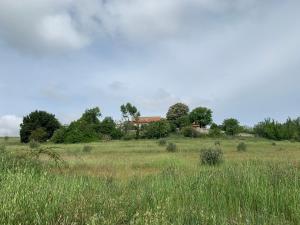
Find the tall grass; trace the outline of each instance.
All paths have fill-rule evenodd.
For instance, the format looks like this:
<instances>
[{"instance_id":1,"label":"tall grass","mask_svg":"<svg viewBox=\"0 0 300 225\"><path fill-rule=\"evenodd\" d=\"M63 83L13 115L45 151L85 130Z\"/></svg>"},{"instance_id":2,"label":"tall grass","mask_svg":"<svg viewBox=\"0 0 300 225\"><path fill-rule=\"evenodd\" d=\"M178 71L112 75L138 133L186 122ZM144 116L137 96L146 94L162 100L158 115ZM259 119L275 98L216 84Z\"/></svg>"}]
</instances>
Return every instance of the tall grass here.
<instances>
[{"instance_id":1,"label":"tall grass","mask_svg":"<svg viewBox=\"0 0 300 225\"><path fill-rule=\"evenodd\" d=\"M21 164L17 159L1 155L1 162L8 162L2 165L0 176L0 224L121 224L154 224L183 224L187 225L202 224L212 225L233 224L283 224L292 225L300 224L300 176L299 169L290 163L269 163L257 161L247 161L240 163L225 163L218 167L203 166L196 171L183 171L177 164L171 164L163 169L159 174L141 177L133 177L124 181L116 180L112 177L95 178L91 177L56 175L47 172L46 168L42 169L34 164Z\"/></svg>"}]
</instances>

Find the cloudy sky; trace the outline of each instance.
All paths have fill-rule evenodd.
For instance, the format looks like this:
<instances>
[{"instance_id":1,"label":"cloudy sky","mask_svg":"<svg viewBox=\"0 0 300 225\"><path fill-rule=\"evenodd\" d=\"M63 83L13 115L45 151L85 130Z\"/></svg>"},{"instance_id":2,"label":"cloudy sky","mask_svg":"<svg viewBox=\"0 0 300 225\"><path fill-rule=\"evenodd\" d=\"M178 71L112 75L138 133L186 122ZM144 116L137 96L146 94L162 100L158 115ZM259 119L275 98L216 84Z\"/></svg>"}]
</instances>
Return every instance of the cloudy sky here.
<instances>
[{"instance_id":1,"label":"cloudy sky","mask_svg":"<svg viewBox=\"0 0 300 225\"><path fill-rule=\"evenodd\" d=\"M88 107L99 106L105 116L110 115L116 119L120 118L119 106L128 101L136 105L143 115L164 115L170 105L179 101L187 104L192 108L198 106L206 106L212 108L215 122L221 123L224 118L234 117L240 120L242 124L252 125L267 117L271 117L281 121L289 116L296 117L300 115L300 73L300 1L294 0L146 0L0 0L0 135L18 135L19 124L23 116L36 109L46 110L55 114L65 124L77 118Z\"/></svg>"}]
</instances>

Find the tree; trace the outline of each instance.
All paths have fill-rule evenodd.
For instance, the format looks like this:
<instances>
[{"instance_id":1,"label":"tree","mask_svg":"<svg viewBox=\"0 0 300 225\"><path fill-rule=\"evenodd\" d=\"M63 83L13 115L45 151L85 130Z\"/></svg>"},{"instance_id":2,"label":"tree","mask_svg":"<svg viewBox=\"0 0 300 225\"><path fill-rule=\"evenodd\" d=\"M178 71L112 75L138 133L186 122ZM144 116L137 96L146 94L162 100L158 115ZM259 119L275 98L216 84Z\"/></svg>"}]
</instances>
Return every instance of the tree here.
<instances>
[{"instance_id":1,"label":"tree","mask_svg":"<svg viewBox=\"0 0 300 225\"><path fill-rule=\"evenodd\" d=\"M37 130L39 128L43 128L46 133L45 138L43 139L47 140L51 138L55 130L59 129L61 125L54 115L44 111L36 111L32 112L23 118L23 121L21 125L20 134L21 142L23 143L27 143L30 141L30 137L33 131Z\"/></svg>"},{"instance_id":2,"label":"tree","mask_svg":"<svg viewBox=\"0 0 300 225\"><path fill-rule=\"evenodd\" d=\"M78 120L72 122L69 126L61 128L61 129L57 131L51 140L56 143L84 143L89 142L96 141L100 139L100 134L101 124L99 118L101 114L99 107L94 107L96 108L87 109Z\"/></svg>"},{"instance_id":3,"label":"tree","mask_svg":"<svg viewBox=\"0 0 300 225\"><path fill-rule=\"evenodd\" d=\"M121 130L117 128L115 121L110 117L105 117L107 118L104 118L100 125L100 130L99 130L101 134L108 135L113 139L120 139L122 136L123 135Z\"/></svg>"},{"instance_id":4,"label":"tree","mask_svg":"<svg viewBox=\"0 0 300 225\"><path fill-rule=\"evenodd\" d=\"M120 109L122 114L122 116L124 120L123 125L125 133L127 134L129 129L131 125L130 121L136 120L140 117L140 113L135 106L128 102L127 104L121 105ZM136 136L138 139L140 131L140 130L139 126L137 126L135 127L136 131Z\"/></svg>"},{"instance_id":5,"label":"tree","mask_svg":"<svg viewBox=\"0 0 300 225\"><path fill-rule=\"evenodd\" d=\"M147 125L145 125L144 130L144 136L147 138L162 138L168 136L170 131L170 126L168 121L164 120L161 120L157 122L153 122Z\"/></svg>"},{"instance_id":6,"label":"tree","mask_svg":"<svg viewBox=\"0 0 300 225\"><path fill-rule=\"evenodd\" d=\"M47 141L48 135L47 137L47 133L44 128L37 128L36 130L32 131L32 132L29 139L31 141L43 142Z\"/></svg>"},{"instance_id":7,"label":"tree","mask_svg":"<svg viewBox=\"0 0 300 225\"><path fill-rule=\"evenodd\" d=\"M237 120L233 118L228 118L230 119L225 119L223 122L222 127L225 132L226 135L230 135L233 136L239 133L240 129L240 126L238 120Z\"/></svg>"},{"instance_id":8,"label":"tree","mask_svg":"<svg viewBox=\"0 0 300 225\"><path fill-rule=\"evenodd\" d=\"M212 110L209 109L205 107L199 107L192 110L192 112L190 114L190 118L191 122L195 123L201 127L201 128L204 127L204 128L212 123Z\"/></svg>"},{"instance_id":9,"label":"tree","mask_svg":"<svg viewBox=\"0 0 300 225\"><path fill-rule=\"evenodd\" d=\"M190 120L188 115L189 111L189 107L186 105L182 103L177 103L173 105L169 107L169 109L166 116L168 121L171 123L171 127L177 128L181 128L190 125Z\"/></svg>"},{"instance_id":10,"label":"tree","mask_svg":"<svg viewBox=\"0 0 300 225\"><path fill-rule=\"evenodd\" d=\"M133 120L137 119L140 115L140 113L135 106L130 103L126 103L128 104L121 105L120 109L121 109L122 116L124 119L125 120L129 121L130 119Z\"/></svg>"},{"instance_id":11,"label":"tree","mask_svg":"<svg viewBox=\"0 0 300 225\"><path fill-rule=\"evenodd\" d=\"M100 126L100 122L99 117L101 117L101 112L99 107L95 107L95 108L88 109L84 112L79 120L82 121L86 122L88 124L92 125L97 132L99 132Z\"/></svg>"}]
</instances>

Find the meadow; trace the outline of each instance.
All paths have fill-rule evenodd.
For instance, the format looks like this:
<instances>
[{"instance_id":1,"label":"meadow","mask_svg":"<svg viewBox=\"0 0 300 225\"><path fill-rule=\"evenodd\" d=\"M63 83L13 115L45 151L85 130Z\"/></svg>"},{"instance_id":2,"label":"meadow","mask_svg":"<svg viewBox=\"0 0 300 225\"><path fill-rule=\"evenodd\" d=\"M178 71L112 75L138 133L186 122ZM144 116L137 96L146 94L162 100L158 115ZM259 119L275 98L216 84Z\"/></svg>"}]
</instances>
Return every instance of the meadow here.
<instances>
[{"instance_id":1,"label":"meadow","mask_svg":"<svg viewBox=\"0 0 300 225\"><path fill-rule=\"evenodd\" d=\"M210 224L238 224L295 225L300 223L300 143L287 141L276 142L257 138L229 138L223 139L201 138L185 138L173 136L166 140L177 144L177 151L173 153L166 151L166 147L158 145L157 140L110 141L85 144L66 144L56 145L48 143L41 146L59 154L65 163L56 164L47 156L41 155L38 161L29 161L24 159L29 150L29 145L20 144L18 139L10 138L7 142L0 138L0 144L7 146L1 154L0 179L0 224L142 224ZM205 147L214 146L217 141L224 153L223 162L216 166L201 165L199 154L200 150ZM247 145L247 152L238 152L236 148L241 141Z\"/></svg>"}]
</instances>

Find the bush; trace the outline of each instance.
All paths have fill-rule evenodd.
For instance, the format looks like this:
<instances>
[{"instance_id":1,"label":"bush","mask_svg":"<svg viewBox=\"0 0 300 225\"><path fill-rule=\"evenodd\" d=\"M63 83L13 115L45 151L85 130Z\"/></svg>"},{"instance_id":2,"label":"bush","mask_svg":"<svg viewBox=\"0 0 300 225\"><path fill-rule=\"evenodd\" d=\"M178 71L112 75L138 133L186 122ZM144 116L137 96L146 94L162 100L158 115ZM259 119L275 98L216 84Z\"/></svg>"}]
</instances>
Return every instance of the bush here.
<instances>
[{"instance_id":1,"label":"bush","mask_svg":"<svg viewBox=\"0 0 300 225\"><path fill-rule=\"evenodd\" d=\"M90 153L92 151L93 147L88 145L84 145L86 146L83 146L82 152L86 153Z\"/></svg>"},{"instance_id":2,"label":"bush","mask_svg":"<svg viewBox=\"0 0 300 225\"><path fill-rule=\"evenodd\" d=\"M122 138L122 139L127 141L136 139L136 134L134 133L129 133L125 134Z\"/></svg>"},{"instance_id":3,"label":"bush","mask_svg":"<svg viewBox=\"0 0 300 225\"><path fill-rule=\"evenodd\" d=\"M104 134L105 135L101 135L100 139L103 141L111 141L111 139L112 139L110 135Z\"/></svg>"},{"instance_id":4,"label":"bush","mask_svg":"<svg viewBox=\"0 0 300 225\"><path fill-rule=\"evenodd\" d=\"M209 136L212 137L221 137L222 136L222 132L220 128L216 127L211 128L213 127L211 127L209 131Z\"/></svg>"},{"instance_id":5,"label":"bush","mask_svg":"<svg viewBox=\"0 0 300 225\"><path fill-rule=\"evenodd\" d=\"M29 142L29 146L31 149L35 149L40 147L40 143L37 141L33 139Z\"/></svg>"},{"instance_id":6,"label":"bush","mask_svg":"<svg viewBox=\"0 0 300 225\"><path fill-rule=\"evenodd\" d=\"M6 143L9 139L9 137L7 136L6 137L5 135L4 140Z\"/></svg>"},{"instance_id":7,"label":"bush","mask_svg":"<svg viewBox=\"0 0 300 225\"><path fill-rule=\"evenodd\" d=\"M223 154L222 150L219 148L205 148L201 150L200 156L201 162L202 164L211 165L216 165L222 162Z\"/></svg>"},{"instance_id":8,"label":"bush","mask_svg":"<svg viewBox=\"0 0 300 225\"><path fill-rule=\"evenodd\" d=\"M29 139L30 139L31 142L33 140L39 142L43 142L47 141L48 137L48 135L45 129L43 128L37 128L36 130L32 131L32 132Z\"/></svg>"},{"instance_id":9,"label":"bush","mask_svg":"<svg viewBox=\"0 0 300 225\"><path fill-rule=\"evenodd\" d=\"M122 138L124 134L123 133L121 130L122 129L117 128L115 129L110 133L112 134L110 134L112 139L117 140Z\"/></svg>"},{"instance_id":10,"label":"bush","mask_svg":"<svg viewBox=\"0 0 300 225\"><path fill-rule=\"evenodd\" d=\"M247 150L247 146L244 142L240 142L237 146L237 151L246 151Z\"/></svg>"},{"instance_id":11,"label":"bush","mask_svg":"<svg viewBox=\"0 0 300 225\"><path fill-rule=\"evenodd\" d=\"M174 143L168 143L167 147L166 148L167 151L170 152L176 152L177 148L176 144Z\"/></svg>"},{"instance_id":12,"label":"bush","mask_svg":"<svg viewBox=\"0 0 300 225\"><path fill-rule=\"evenodd\" d=\"M54 143L63 143L65 142L65 138L67 130L67 127L61 127L61 128L55 131L50 141Z\"/></svg>"},{"instance_id":13,"label":"bush","mask_svg":"<svg viewBox=\"0 0 300 225\"><path fill-rule=\"evenodd\" d=\"M226 135L233 136L237 135L240 131L241 129L239 123L239 121L233 118L229 118L231 119L225 119L222 125L223 130L225 131Z\"/></svg>"},{"instance_id":14,"label":"bush","mask_svg":"<svg viewBox=\"0 0 300 225\"><path fill-rule=\"evenodd\" d=\"M149 124L144 127L144 132L143 136L147 138L159 138L166 137L169 135L170 131L170 127L169 122L165 120L160 120L162 121L154 122Z\"/></svg>"},{"instance_id":15,"label":"bush","mask_svg":"<svg viewBox=\"0 0 300 225\"><path fill-rule=\"evenodd\" d=\"M274 142L270 145L275 146L276 146L276 143Z\"/></svg>"},{"instance_id":16,"label":"bush","mask_svg":"<svg viewBox=\"0 0 300 225\"><path fill-rule=\"evenodd\" d=\"M220 146L221 144L221 142L220 141L216 141L214 142L215 146Z\"/></svg>"},{"instance_id":17,"label":"bush","mask_svg":"<svg viewBox=\"0 0 300 225\"><path fill-rule=\"evenodd\" d=\"M181 132L182 132L182 134L186 137L193 137L191 138L199 137L200 135L200 134L197 130L192 127L188 126L189 127L184 127Z\"/></svg>"},{"instance_id":18,"label":"bush","mask_svg":"<svg viewBox=\"0 0 300 225\"><path fill-rule=\"evenodd\" d=\"M158 141L158 145L163 146L165 146L167 143L166 139L159 139Z\"/></svg>"}]
</instances>

